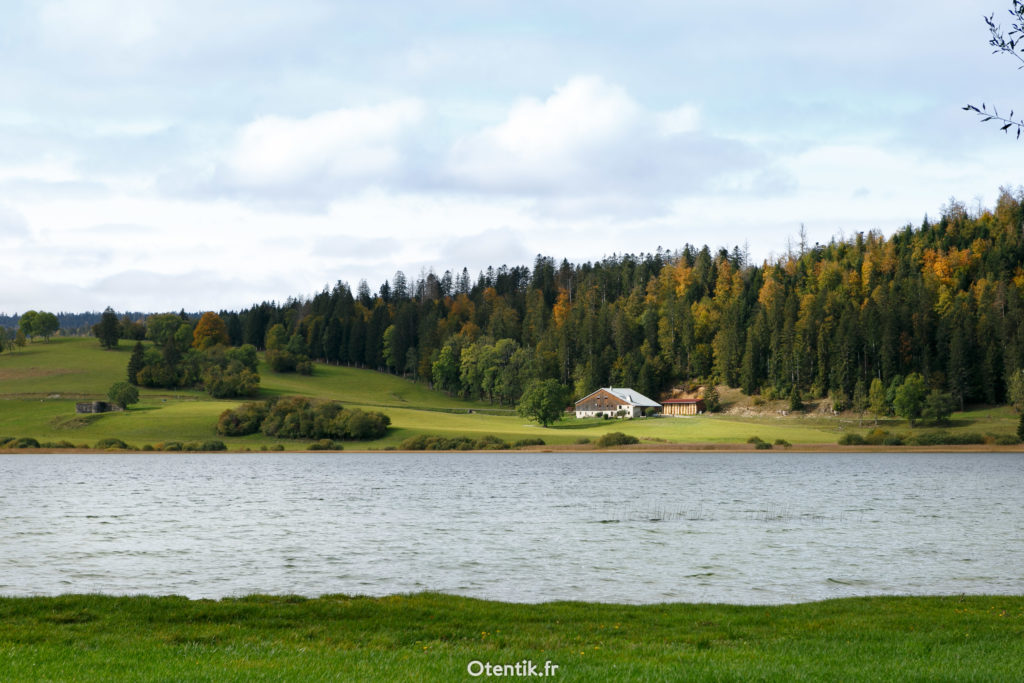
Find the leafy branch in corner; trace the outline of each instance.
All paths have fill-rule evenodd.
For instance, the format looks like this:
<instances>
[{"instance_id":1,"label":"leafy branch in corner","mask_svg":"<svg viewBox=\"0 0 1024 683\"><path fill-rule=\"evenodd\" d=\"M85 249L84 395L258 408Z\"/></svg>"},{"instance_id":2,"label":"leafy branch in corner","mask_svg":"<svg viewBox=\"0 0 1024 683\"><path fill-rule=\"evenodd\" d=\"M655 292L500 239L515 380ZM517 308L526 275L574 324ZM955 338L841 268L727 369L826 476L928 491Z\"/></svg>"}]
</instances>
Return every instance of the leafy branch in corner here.
<instances>
[{"instance_id":1,"label":"leafy branch in corner","mask_svg":"<svg viewBox=\"0 0 1024 683\"><path fill-rule=\"evenodd\" d=\"M1012 109L1008 118L1000 116L994 106L992 113L986 111L986 106L983 102L981 109L973 105L966 105L963 110L968 111L972 111L983 117L982 122L987 122L993 120L1003 123L1000 130L1008 133L1010 128L1016 127L1016 138L1019 139L1021 135L1021 130L1024 125L1024 119L1017 120L1013 120L1014 113Z\"/></svg>"},{"instance_id":2,"label":"leafy branch in corner","mask_svg":"<svg viewBox=\"0 0 1024 683\"><path fill-rule=\"evenodd\" d=\"M990 33L989 43L994 49L992 54L1004 53L1009 54L1022 63L1018 68L1024 68L1024 43L1020 43L1024 35L1024 0L1012 0L1012 8L1008 10L1013 18L1010 30L1004 35L1002 27L995 22L994 14L984 18ZM1014 113L1012 109L1008 118L1000 116L995 106L990 113L983 102L981 108L970 104L964 106L963 110L973 112L982 117L982 122L994 121L1003 124L999 129L1007 133L1012 128L1016 128L1016 138L1020 138L1024 122L1022 118L1014 119ZM1022 47L1018 48L1019 43Z\"/></svg>"}]
</instances>

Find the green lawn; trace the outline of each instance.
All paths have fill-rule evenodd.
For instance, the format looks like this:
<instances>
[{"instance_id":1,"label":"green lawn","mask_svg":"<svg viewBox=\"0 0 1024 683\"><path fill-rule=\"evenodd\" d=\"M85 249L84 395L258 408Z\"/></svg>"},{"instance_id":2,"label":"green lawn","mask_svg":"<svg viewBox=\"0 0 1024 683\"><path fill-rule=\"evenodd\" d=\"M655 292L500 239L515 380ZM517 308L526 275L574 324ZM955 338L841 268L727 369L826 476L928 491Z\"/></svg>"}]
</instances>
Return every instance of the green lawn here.
<instances>
[{"instance_id":1,"label":"green lawn","mask_svg":"<svg viewBox=\"0 0 1024 683\"><path fill-rule=\"evenodd\" d=\"M453 398L407 379L381 373L347 367L316 365L313 375L277 374L261 363L261 396L298 394L338 400L348 406L384 411L393 419L388 436L376 441L350 445L354 449L397 448L406 437L426 433L451 437L495 435L509 442L537 437L554 447L595 440L608 431L621 431L641 439L641 447L661 447L671 444L745 445L753 435L770 443L783 439L794 446L833 446L845 432L865 434L875 426L874 420L851 417L780 416L770 413L755 418L726 415L628 420L580 420L570 417L546 429L530 423L507 408ZM212 400L204 392L192 390L141 390L142 402L126 412L87 417L74 415L75 398L103 398L111 383L123 380L131 345L123 342L117 350L103 350L93 338L55 338L49 342L35 342L16 352L0 354L0 436L31 437L43 442L91 445L103 438L119 438L136 447L170 441L195 442L219 438L232 450L282 447L299 450L309 445L304 441L283 441L258 435L234 438L219 437L214 428L221 411L239 405L239 400ZM1010 407L985 407L955 414L949 425L940 428L950 433L1015 434L1018 417ZM929 426L911 428L905 421L891 419L880 422L879 427L905 435L936 429Z\"/></svg>"},{"instance_id":2,"label":"green lawn","mask_svg":"<svg viewBox=\"0 0 1024 683\"><path fill-rule=\"evenodd\" d=\"M784 606L748 606L689 604L634 606L585 603L509 604L430 594L373 598L326 596L317 599L259 596L213 601L166 597L63 596L48 598L0 598L0 677L5 681L69 680L82 681L247 681L252 680L469 681L467 666L473 661L495 665L531 661L541 670L546 662L558 665L555 681L774 681L1019 680L1024 656L1024 596L854 598Z\"/></svg>"}]
</instances>

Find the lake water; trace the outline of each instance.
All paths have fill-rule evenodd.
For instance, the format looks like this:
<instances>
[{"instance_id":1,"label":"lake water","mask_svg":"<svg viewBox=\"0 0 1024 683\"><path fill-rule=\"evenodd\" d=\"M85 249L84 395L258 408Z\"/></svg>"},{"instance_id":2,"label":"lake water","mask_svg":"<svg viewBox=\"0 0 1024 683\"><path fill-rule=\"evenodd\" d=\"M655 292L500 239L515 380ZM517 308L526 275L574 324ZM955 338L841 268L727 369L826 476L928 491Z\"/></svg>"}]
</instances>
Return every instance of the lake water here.
<instances>
[{"instance_id":1,"label":"lake water","mask_svg":"<svg viewBox=\"0 0 1024 683\"><path fill-rule=\"evenodd\" d=\"M774 453L487 454L36 454L0 455L0 594L17 596L77 592L180 594L196 598L262 593L317 595L336 593L377 595L428 590L507 601L583 600L634 603L693 601L763 604L874 594L1024 594L1024 454L808 454Z\"/></svg>"}]
</instances>

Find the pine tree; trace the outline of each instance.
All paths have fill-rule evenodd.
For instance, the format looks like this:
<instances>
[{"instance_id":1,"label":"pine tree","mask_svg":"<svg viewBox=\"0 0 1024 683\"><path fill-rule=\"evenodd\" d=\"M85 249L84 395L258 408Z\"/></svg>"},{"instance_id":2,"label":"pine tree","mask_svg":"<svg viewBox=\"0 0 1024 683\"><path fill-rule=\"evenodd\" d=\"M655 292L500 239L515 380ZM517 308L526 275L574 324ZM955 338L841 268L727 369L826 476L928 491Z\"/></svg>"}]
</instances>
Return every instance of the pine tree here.
<instances>
[{"instance_id":1,"label":"pine tree","mask_svg":"<svg viewBox=\"0 0 1024 683\"><path fill-rule=\"evenodd\" d=\"M133 385L138 384L137 376L144 366L144 350L141 342L137 342L132 351L127 368L128 381Z\"/></svg>"}]
</instances>

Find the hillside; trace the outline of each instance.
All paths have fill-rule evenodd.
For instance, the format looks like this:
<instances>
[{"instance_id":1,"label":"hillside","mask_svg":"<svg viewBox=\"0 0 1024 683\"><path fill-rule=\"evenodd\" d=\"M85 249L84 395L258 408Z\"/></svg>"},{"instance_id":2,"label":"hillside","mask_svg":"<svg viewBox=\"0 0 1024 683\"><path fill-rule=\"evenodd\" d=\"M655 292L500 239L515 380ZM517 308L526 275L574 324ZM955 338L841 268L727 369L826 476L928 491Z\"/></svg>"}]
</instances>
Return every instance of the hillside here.
<instances>
[{"instance_id":1,"label":"hillside","mask_svg":"<svg viewBox=\"0 0 1024 683\"><path fill-rule=\"evenodd\" d=\"M756 405L737 391L725 390L726 413L712 416L615 421L566 419L546 430L490 403L459 400L407 379L373 371L317 364L311 376L273 373L261 362L261 396L299 395L340 400L345 406L382 410L393 422L386 437L371 442L346 444L350 450L395 448L406 438L419 434L479 437L492 434L510 442L541 437L548 446L581 447L580 440L594 441L608 431L619 431L639 437L643 448L663 448L674 444L735 445L747 449L746 439L755 435L771 443L779 438L795 445L833 446L840 435L847 432L864 433L875 424L848 413L838 416L817 412L783 417L775 404ZM56 338L48 342L35 342L20 350L0 356L0 436L31 437L39 441L92 447L103 438L120 438L136 448L170 442L198 442L221 438L230 450L274 448L305 449L307 442L276 439L258 434L244 437L220 437L214 428L222 411L240 405L240 400L216 400L197 390L141 390L141 402L126 412L97 415L75 415L75 400L104 398L108 386L123 379L130 348L125 343L114 350L103 350L93 338ZM1008 435L1014 432L1017 417L1006 407L957 414L945 431ZM909 427L900 420L882 420L882 427L910 432Z\"/></svg>"}]
</instances>

